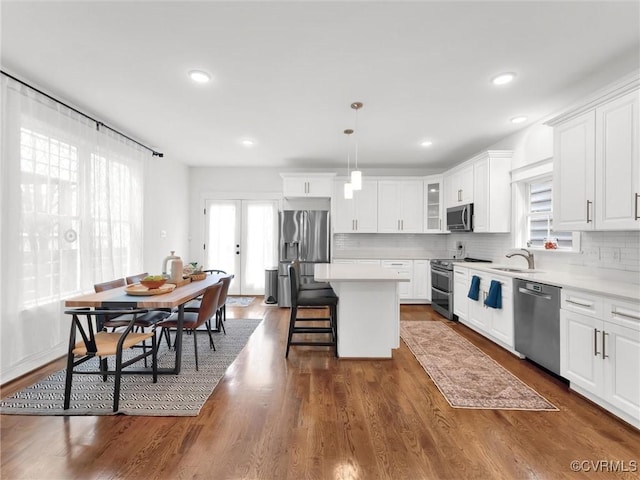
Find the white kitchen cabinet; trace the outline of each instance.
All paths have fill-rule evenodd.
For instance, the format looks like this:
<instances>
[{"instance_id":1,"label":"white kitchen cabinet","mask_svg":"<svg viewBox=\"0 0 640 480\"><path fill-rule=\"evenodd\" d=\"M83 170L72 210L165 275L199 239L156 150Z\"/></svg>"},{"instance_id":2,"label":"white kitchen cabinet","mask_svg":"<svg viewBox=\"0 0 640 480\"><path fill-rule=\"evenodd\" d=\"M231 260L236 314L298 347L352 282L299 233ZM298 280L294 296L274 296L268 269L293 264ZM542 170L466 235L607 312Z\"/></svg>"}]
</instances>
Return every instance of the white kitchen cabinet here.
<instances>
[{"instance_id":1,"label":"white kitchen cabinet","mask_svg":"<svg viewBox=\"0 0 640 480\"><path fill-rule=\"evenodd\" d=\"M606 95L606 99L599 103L592 101L589 108L582 108L559 116L549 122L554 128L554 229L569 231L592 230L640 230L639 208L640 184L640 118L639 79L625 83Z\"/></svg>"},{"instance_id":2,"label":"white kitchen cabinet","mask_svg":"<svg viewBox=\"0 0 640 480\"><path fill-rule=\"evenodd\" d=\"M378 233L422 233L423 229L423 182L418 180L380 180L378 184Z\"/></svg>"},{"instance_id":3,"label":"white kitchen cabinet","mask_svg":"<svg viewBox=\"0 0 640 480\"><path fill-rule=\"evenodd\" d=\"M616 299L588 293L563 289L560 320L561 324L561 375L570 381L570 387L620 417L640 428L640 346L640 303L623 301Z\"/></svg>"},{"instance_id":4,"label":"white kitchen cabinet","mask_svg":"<svg viewBox=\"0 0 640 480\"><path fill-rule=\"evenodd\" d=\"M423 196L424 202L424 214L423 229L424 233L441 233L446 231L446 223L444 217L444 187L442 175L428 176L423 180L424 184L424 192Z\"/></svg>"},{"instance_id":5,"label":"white kitchen cabinet","mask_svg":"<svg viewBox=\"0 0 640 480\"><path fill-rule=\"evenodd\" d=\"M469 269L467 283L462 291L467 299L468 309L468 315L465 324L509 350L513 350L514 346L513 282L511 277L494 275L487 272ZM484 303L488 295L492 280L500 282L501 286L502 307L498 309L487 307ZM477 276L480 280L479 300L473 300L467 298L473 276ZM454 292L454 299L458 295Z\"/></svg>"},{"instance_id":6,"label":"white kitchen cabinet","mask_svg":"<svg viewBox=\"0 0 640 480\"><path fill-rule=\"evenodd\" d=\"M430 260L413 260L413 298L417 300L425 300L429 302L431 301L431 291Z\"/></svg>"},{"instance_id":7,"label":"white kitchen cabinet","mask_svg":"<svg viewBox=\"0 0 640 480\"><path fill-rule=\"evenodd\" d=\"M286 198L307 197L311 198L314 197L331 198L333 191L333 183L334 173L320 173L316 174L304 173L282 173L281 176L283 180L283 196Z\"/></svg>"},{"instance_id":8,"label":"white kitchen cabinet","mask_svg":"<svg viewBox=\"0 0 640 480\"><path fill-rule=\"evenodd\" d=\"M473 232L480 232L503 233L510 232L512 199L511 194L511 167L512 151L488 151L473 159L474 173L474 182L473 187L474 197L473 201L474 205Z\"/></svg>"},{"instance_id":9,"label":"white kitchen cabinet","mask_svg":"<svg viewBox=\"0 0 640 480\"><path fill-rule=\"evenodd\" d=\"M639 150L640 122L640 92L636 91L608 103L596 109L595 152L595 177L596 181L594 206L595 220L595 228L601 230L640 230L639 212L640 180L640 154Z\"/></svg>"},{"instance_id":10,"label":"white kitchen cabinet","mask_svg":"<svg viewBox=\"0 0 640 480\"><path fill-rule=\"evenodd\" d=\"M377 233L377 215L378 182L374 180L363 180L362 186L362 190L354 191L353 199L344 199L344 185L348 180L336 180L334 183L334 191L332 199L332 217L334 233Z\"/></svg>"},{"instance_id":11,"label":"white kitchen cabinet","mask_svg":"<svg viewBox=\"0 0 640 480\"><path fill-rule=\"evenodd\" d=\"M466 162L461 166L453 169L447 172L444 176L444 183L446 203L445 207L455 206L474 202L474 165Z\"/></svg>"},{"instance_id":12,"label":"white kitchen cabinet","mask_svg":"<svg viewBox=\"0 0 640 480\"><path fill-rule=\"evenodd\" d=\"M467 268L458 267L454 266L453 281L453 289L454 293L453 298L453 312L463 324L468 319L469 313L469 300L467 296L469 289L469 272Z\"/></svg>"},{"instance_id":13,"label":"white kitchen cabinet","mask_svg":"<svg viewBox=\"0 0 640 480\"><path fill-rule=\"evenodd\" d=\"M381 267L397 271L402 277L410 279L410 282L399 282L399 295L400 299L409 299L413 298L413 290L414 286L413 275L413 260L381 260Z\"/></svg>"}]
</instances>

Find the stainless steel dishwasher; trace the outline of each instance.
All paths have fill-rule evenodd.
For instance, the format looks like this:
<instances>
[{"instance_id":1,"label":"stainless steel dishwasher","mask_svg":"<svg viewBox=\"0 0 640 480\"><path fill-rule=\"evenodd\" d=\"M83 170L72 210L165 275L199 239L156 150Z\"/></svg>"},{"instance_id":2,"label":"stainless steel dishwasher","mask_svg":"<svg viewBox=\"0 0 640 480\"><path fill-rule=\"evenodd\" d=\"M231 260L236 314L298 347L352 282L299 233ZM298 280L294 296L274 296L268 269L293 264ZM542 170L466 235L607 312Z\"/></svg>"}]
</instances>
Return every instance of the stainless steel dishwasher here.
<instances>
[{"instance_id":1,"label":"stainless steel dishwasher","mask_svg":"<svg viewBox=\"0 0 640 480\"><path fill-rule=\"evenodd\" d=\"M519 279L515 279L514 317L515 349L526 357L554 373L560 376L560 288L548 285Z\"/></svg>"}]
</instances>

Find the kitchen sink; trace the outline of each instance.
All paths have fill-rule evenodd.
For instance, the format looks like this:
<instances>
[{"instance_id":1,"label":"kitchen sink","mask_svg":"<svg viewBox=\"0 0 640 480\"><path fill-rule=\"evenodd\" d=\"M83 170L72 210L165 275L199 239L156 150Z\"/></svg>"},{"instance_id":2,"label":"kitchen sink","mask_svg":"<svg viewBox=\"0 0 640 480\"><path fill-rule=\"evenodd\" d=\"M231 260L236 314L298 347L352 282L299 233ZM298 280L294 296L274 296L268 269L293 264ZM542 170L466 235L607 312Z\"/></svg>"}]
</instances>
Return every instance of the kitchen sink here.
<instances>
[{"instance_id":1,"label":"kitchen sink","mask_svg":"<svg viewBox=\"0 0 640 480\"><path fill-rule=\"evenodd\" d=\"M536 272L536 270L528 269L517 268L505 267L490 267L494 270L497 270L506 272L523 273L531 273Z\"/></svg>"}]
</instances>

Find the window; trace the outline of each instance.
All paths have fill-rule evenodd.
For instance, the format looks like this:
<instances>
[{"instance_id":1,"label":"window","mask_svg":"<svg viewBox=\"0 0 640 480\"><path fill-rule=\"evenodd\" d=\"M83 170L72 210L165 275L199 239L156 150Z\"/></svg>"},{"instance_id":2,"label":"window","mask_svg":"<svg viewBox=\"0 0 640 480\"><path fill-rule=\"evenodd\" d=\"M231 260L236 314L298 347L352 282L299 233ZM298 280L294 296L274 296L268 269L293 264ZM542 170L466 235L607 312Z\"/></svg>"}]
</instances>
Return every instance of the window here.
<instances>
[{"instance_id":1,"label":"window","mask_svg":"<svg viewBox=\"0 0 640 480\"><path fill-rule=\"evenodd\" d=\"M550 176L521 181L519 187L522 199L523 220L521 224L520 239L516 241L519 246L530 248L551 249L570 251L574 250L574 234L570 232L553 230L553 191L552 180Z\"/></svg>"}]
</instances>

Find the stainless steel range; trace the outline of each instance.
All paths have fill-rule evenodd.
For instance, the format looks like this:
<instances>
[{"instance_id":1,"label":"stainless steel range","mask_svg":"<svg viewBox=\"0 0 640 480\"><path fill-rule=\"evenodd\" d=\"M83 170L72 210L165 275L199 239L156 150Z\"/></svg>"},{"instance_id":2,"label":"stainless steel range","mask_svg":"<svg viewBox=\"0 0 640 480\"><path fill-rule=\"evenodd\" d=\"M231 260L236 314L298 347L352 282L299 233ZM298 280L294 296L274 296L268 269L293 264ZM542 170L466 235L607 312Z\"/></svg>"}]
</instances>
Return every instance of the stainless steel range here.
<instances>
[{"instance_id":1,"label":"stainless steel range","mask_svg":"<svg viewBox=\"0 0 640 480\"><path fill-rule=\"evenodd\" d=\"M433 259L430 261L431 269L431 284L432 308L439 313L450 320L454 320L453 309L453 298L454 294L453 283L453 268L455 263L460 262L484 262L489 263L492 261L467 257L460 259Z\"/></svg>"}]
</instances>

